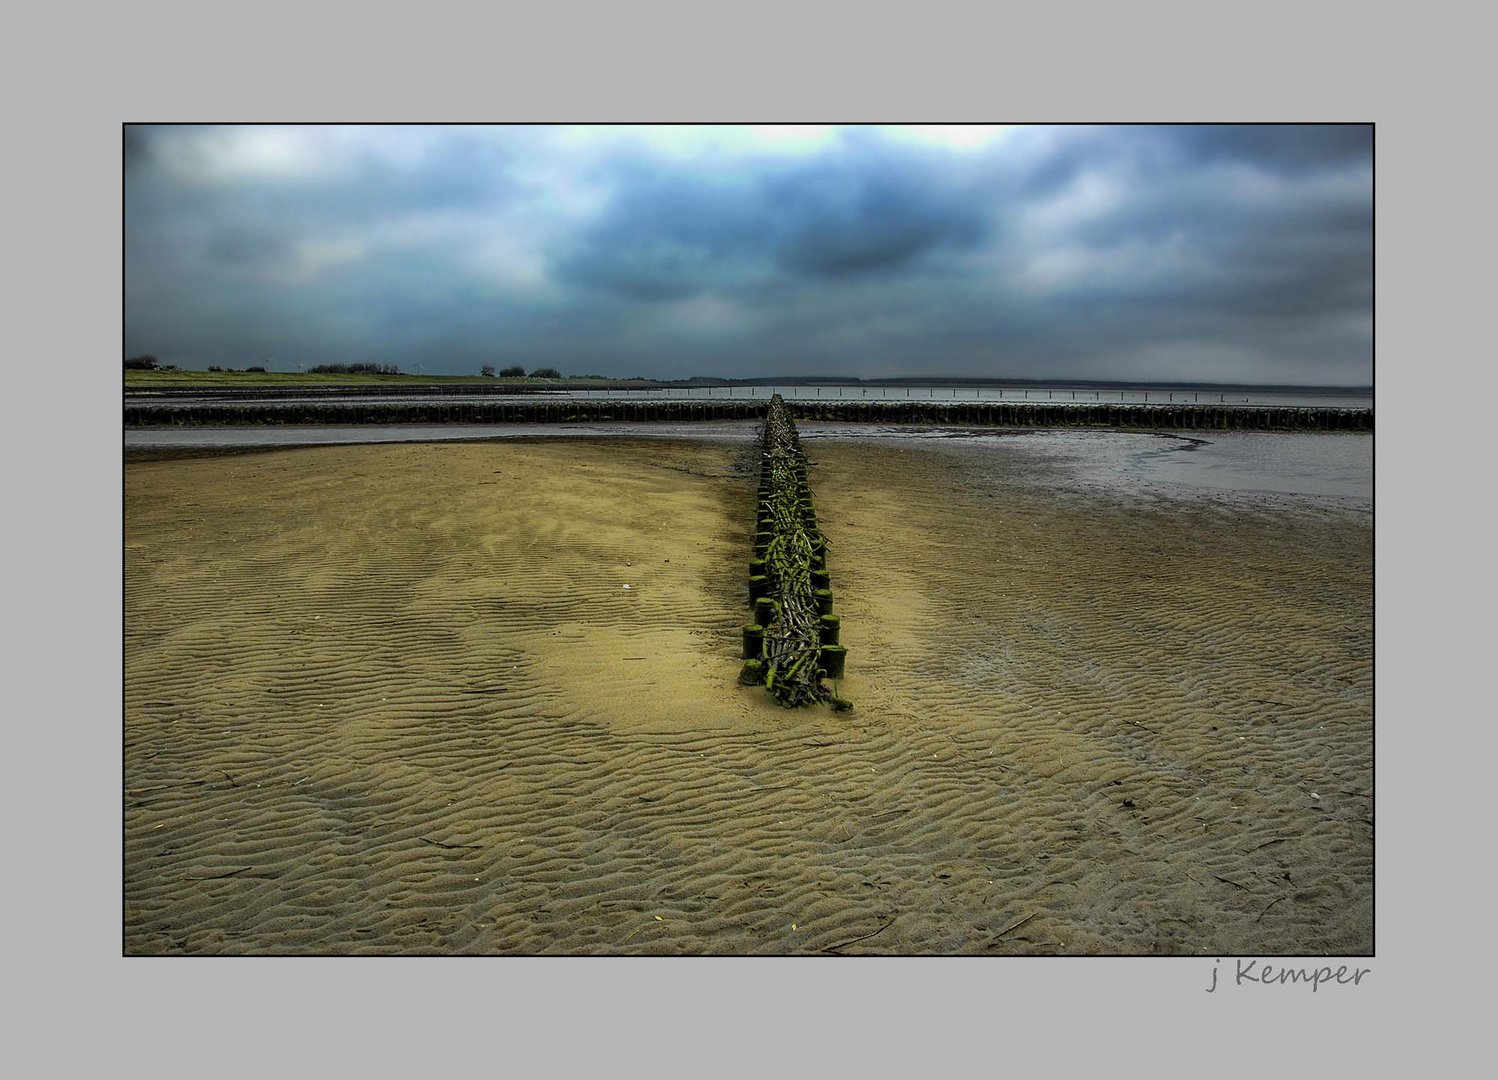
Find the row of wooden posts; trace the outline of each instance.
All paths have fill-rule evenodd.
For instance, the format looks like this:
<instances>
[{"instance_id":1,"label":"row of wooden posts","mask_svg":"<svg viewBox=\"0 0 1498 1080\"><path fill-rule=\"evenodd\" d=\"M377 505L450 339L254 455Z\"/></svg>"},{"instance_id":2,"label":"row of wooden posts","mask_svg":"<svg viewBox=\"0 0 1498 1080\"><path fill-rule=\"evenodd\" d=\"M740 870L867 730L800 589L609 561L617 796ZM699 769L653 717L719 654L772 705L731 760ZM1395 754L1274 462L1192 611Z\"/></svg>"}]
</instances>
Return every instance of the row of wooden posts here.
<instances>
[{"instance_id":1,"label":"row of wooden posts","mask_svg":"<svg viewBox=\"0 0 1498 1080\"><path fill-rule=\"evenodd\" d=\"M823 685L821 679L839 679L844 675L846 648L840 644L840 617L834 613L830 574L827 565L827 541L818 528L807 475L807 465L795 425L779 394L770 401L763 433L754 554L749 566L748 595L754 619L743 628L741 683L762 684L781 705L792 707L825 700L840 711L852 706Z\"/></svg>"},{"instance_id":2,"label":"row of wooden posts","mask_svg":"<svg viewBox=\"0 0 1498 1080\"><path fill-rule=\"evenodd\" d=\"M314 424L327 425L419 423L575 423L728 421L766 418L769 406L761 401L647 401L601 400L472 402L459 399L439 402L401 402L213 403L147 404L131 401L124 406L125 427ZM1022 427L1077 427L1218 430L1372 431L1372 410L1305 407L1166 405L1123 403L1076 404L909 401L802 401L786 407L803 421Z\"/></svg>"}]
</instances>

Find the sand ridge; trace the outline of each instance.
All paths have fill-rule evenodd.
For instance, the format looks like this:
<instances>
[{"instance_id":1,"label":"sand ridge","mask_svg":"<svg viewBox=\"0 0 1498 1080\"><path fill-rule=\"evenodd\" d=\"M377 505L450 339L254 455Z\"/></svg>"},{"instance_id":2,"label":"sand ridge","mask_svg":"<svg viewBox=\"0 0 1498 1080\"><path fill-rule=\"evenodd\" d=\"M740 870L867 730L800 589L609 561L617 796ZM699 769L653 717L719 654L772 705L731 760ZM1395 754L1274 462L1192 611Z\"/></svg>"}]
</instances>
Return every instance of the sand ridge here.
<instances>
[{"instance_id":1,"label":"sand ridge","mask_svg":"<svg viewBox=\"0 0 1498 1080\"><path fill-rule=\"evenodd\" d=\"M1365 517L1202 504L1189 508L1055 494L1027 482L1001 448L972 452L827 441L807 444L849 664L838 690L856 711L779 710L762 690L735 685L753 509L753 450L742 443L599 441L323 448L126 465L125 950L131 953L1152 953L1347 953L1371 950L1371 530Z\"/></svg>"}]
</instances>

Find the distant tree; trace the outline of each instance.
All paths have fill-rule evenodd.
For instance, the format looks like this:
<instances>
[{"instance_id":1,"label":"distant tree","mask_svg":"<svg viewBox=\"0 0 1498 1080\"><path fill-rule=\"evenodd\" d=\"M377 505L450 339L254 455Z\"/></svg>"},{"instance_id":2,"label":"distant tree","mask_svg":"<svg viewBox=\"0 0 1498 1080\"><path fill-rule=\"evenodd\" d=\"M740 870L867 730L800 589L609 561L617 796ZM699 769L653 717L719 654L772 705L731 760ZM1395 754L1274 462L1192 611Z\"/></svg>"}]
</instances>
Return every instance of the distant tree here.
<instances>
[{"instance_id":1,"label":"distant tree","mask_svg":"<svg viewBox=\"0 0 1498 1080\"><path fill-rule=\"evenodd\" d=\"M213 373L222 372L223 368L220 366L210 365L207 369L207 371Z\"/></svg>"},{"instance_id":2,"label":"distant tree","mask_svg":"<svg viewBox=\"0 0 1498 1080\"><path fill-rule=\"evenodd\" d=\"M248 373L266 373L266 368L262 366L250 366L243 370Z\"/></svg>"},{"instance_id":3,"label":"distant tree","mask_svg":"<svg viewBox=\"0 0 1498 1080\"><path fill-rule=\"evenodd\" d=\"M480 372L481 377L495 377L495 368L491 365L482 365Z\"/></svg>"},{"instance_id":4,"label":"distant tree","mask_svg":"<svg viewBox=\"0 0 1498 1080\"><path fill-rule=\"evenodd\" d=\"M562 378L560 374L555 368L544 368L535 370L532 374L533 378L554 379Z\"/></svg>"},{"instance_id":5,"label":"distant tree","mask_svg":"<svg viewBox=\"0 0 1498 1080\"><path fill-rule=\"evenodd\" d=\"M525 369L520 366L511 366L503 369L499 372L500 377L524 377L526 373Z\"/></svg>"},{"instance_id":6,"label":"distant tree","mask_svg":"<svg viewBox=\"0 0 1498 1080\"><path fill-rule=\"evenodd\" d=\"M159 366L159 360L150 354L138 357L125 359L123 366L125 370L156 370Z\"/></svg>"},{"instance_id":7,"label":"distant tree","mask_svg":"<svg viewBox=\"0 0 1498 1080\"><path fill-rule=\"evenodd\" d=\"M313 366L310 370L311 373L356 374L395 375L400 374L398 367L391 365L382 365L371 363L353 363L349 364L338 363Z\"/></svg>"}]
</instances>

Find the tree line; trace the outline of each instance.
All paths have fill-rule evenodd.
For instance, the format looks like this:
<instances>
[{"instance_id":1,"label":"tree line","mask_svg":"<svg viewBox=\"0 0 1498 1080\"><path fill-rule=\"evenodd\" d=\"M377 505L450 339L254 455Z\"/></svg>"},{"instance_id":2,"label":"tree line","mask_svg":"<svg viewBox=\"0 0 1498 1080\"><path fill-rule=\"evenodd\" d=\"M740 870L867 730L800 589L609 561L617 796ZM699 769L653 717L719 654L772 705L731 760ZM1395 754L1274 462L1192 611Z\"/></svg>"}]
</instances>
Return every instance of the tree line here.
<instances>
[{"instance_id":1,"label":"tree line","mask_svg":"<svg viewBox=\"0 0 1498 1080\"><path fill-rule=\"evenodd\" d=\"M397 375L402 373L397 366L371 363L334 363L317 365L307 370L312 374L342 374ZM124 370L178 370L176 366L162 364L153 354L124 359ZM544 367L529 373L530 377L544 379L559 379L563 377L556 368ZM506 378L522 378L528 375L524 367L516 365L498 370L498 376ZM493 377L497 374L494 365L483 365L479 373L484 377ZM264 366L254 366L243 369L247 372L266 372ZM218 366L210 366L206 369L210 372L234 371ZM590 378L601 378L601 376L583 376Z\"/></svg>"},{"instance_id":2,"label":"tree line","mask_svg":"<svg viewBox=\"0 0 1498 1080\"><path fill-rule=\"evenodd\" d=\"M498 371L499 377L512 378L526 377L527 371L521 366L509 366ZM553 368L540 368L531 373L531 377L549 379L557 379L562 377L559 371ZM482 365L480 372L482 377L494 377L496 373L493 365Z\"/></svg>"}]
</instances>

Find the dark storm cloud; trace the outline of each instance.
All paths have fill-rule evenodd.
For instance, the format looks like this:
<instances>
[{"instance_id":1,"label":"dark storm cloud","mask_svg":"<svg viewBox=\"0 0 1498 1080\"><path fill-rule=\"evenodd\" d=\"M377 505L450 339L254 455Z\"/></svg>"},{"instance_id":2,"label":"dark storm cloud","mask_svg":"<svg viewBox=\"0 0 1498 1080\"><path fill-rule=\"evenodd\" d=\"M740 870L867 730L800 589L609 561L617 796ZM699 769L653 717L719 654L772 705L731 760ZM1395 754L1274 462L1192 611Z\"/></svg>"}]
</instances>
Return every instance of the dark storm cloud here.
<instances>
[{"instance_id":1,"label":"dark storm cloud","mask_svg":"<svg viewBox=\"0 0 1498 1080\"><path fill-rule=\"evenodd\" d=\"M1157 276L1149 273L1150 258L1140 257L1140 274L1131 282L1111 282L1096 290L1084 286L1070 293L1073 299L1103 300L1108 296L1139 301L1149 296L1166 306L1210 302L1223 317L1301 315L1348 310L1371 311L1372 199L1341 188L1276 182L1271 193L1252 197L1233 193L1224 178L1209 168L1184 168L1157 161L1145 169L1132 171L1126 192L1111 212L1077 224L1071 231L1072 241L1091 251L1189 252L1198 265L1194 274ZM1269 161L1241 156L1237 162L1279 175L1286 169L1283 157L1271 153ZM1304 163L1308 175L1343 159L1329 154ZM1098 156L1091 167L1108 176L1111 158ZM1260 145L1258 139L1244 138L1236 144L1240 151ZM1199 156L1198 162L1219 161L1213 156Z\"/></svg>"},{"instance_id":2,"label":"dark storm cloud","mask_svg":"<svg viewBox=\"0 0 1498 1080\"><path fill-rule=\"evenodd\" d=\"M1371 130L1365 127L1202 127L1019 129L993 144L959 148L858 128L808 148L744 143L684 151L606 131L569 139L538 129L366 129L352 132L126 129L126 352L150 352L184 366L367 360L464 372L493 361L611 374L917 374L1234 379L1246 381L1367 382L1371 376Z\"/></svg>"},{"instance_id":3,"label":"dark storm cloud","mask_svg":"<svg viewBox=\"0 0 1498 1080\"><path fill-rule=\"evenodd\" d=\"M1147 126L1119 125L1061 129L1027 175L1026 184L1032 190L1050 189L1066 184L1082 171L1106 162L1109 168L1159 176L1168 173L1182 174L1211 165L1235 165L1287 176L1297 176L1371 162L1372 126L1359 124L1207 125L1182 124Z\"/></svg>"},{"instance_id":4,"label":"dark storm cloud","mask_svg":"<svg viewBox=\"0 0 1498 1080\"><path fill-rule=\"evenodd\" d=\"M973 247L986 231L981 201L952 191L949 182L927 162L881 148L854 147L791 166L767 162L756 172L681 174L656 163L626 162L604 175L612 195L603 213L573 239L555 265L562 279L612 291L637 300L674 300L731 286L745 287L778 272L815 278L856 277L907 268L938 249Z\"/></svg>"},{"instance_id":5,"label":"dark storm cloud","mask_svg":"<svg viewBox=\"0 0 1498 1080\"><path fill-rule=\"evenodd\" d=\"M600 174L611 193L606 207L597 218L558 246L552 268L560 280L617 293L627 298L652 301L680 299L712 287L734 271L763 257L767 240L761 206L753 188L730 177L691 176L665 171L650 164L630 161Z\"/></svg>"},{"instance_id":6,"label":"dark storm cloud","mask_svg":"<svg viewBox=\"0 0 1498 1080\"><path fill-rule=\"evenodd\" d=\"M836 277L892 270L911 265L925 255L947 247L969 248L981 241L985 232L985 203L980 192L958 190L941 170L932 168L932 162L908 154L898 155L876 148L854 150L827 163L812 163L783 176L770 177L763 189L765 207L781 219L778 259L788 268L810 275Z\"/></svg>"},{"instance_id":7,"label":"dark storm cloud","mask_svg":"<svg viewBox=\"0 0 1498 1080\"><path fill-rule=\"evenodd\" d=\"M1197 343L1261 354L1261 366L1231 377L1357 382L1370 378L1372 274L1371 130L1365 127L1303 128L1182 128L1110 128L1082 130L1019 177L1023 216L1090 184L1109 190L1104 210L1079 216L1049 239L1099 266L1122 267L1121 273L1080 274L1036 298L1030 314L1041 313L1052 326L1051 343L1069 343L1074 362L1102 366L1084 356L1146 351L1153 341L1167 354Z\"/></svg>"},{"instance_id":8,"label":"dark storm cloud","mask_svg":"<svg viewBox=\"0 0 1498 1080\"><path fill-rule=\"evenodd\" d=\"M1280 172L1293 174L1359 163L1370 159L1372 152L1372 125L1290 125L1187 125L1162 129L1166 136L1179 147L1186 156L1205 161L1237 161Z\"/></svg>"}]
</instances>

